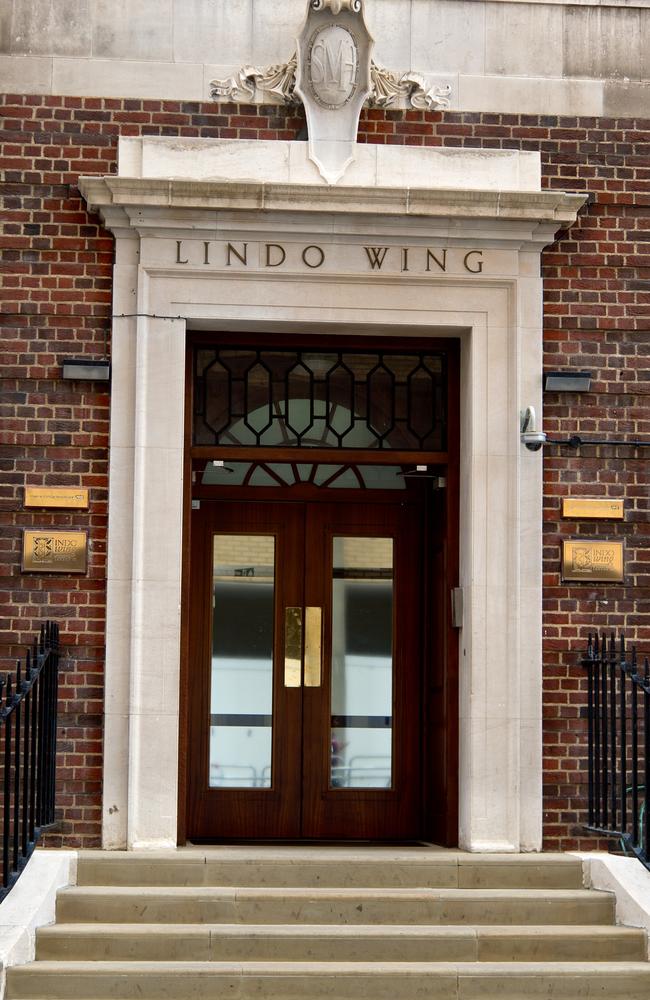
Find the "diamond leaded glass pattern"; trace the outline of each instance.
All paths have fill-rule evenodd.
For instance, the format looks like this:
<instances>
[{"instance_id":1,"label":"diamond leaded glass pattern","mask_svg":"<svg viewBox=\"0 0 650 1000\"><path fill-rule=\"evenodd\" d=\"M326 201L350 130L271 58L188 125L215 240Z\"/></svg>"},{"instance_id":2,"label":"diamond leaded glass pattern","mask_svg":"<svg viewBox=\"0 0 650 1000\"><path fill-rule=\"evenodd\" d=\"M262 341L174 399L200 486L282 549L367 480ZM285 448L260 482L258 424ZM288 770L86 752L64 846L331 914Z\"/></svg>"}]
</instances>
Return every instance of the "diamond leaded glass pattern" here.
<instances>
[{"instance_id":1,"label":"diamond leaded glass pattern","mask_svg":"<svg viewBox=\"0 0 650 1000\"><path fill-rule=\"evenodd\" d=\"M425 451L446 450L446 360L444 354L371 350L327 351L262 348L200 347L195 351L193 444L198 445L280 447L362 448Z\"/></svg>"}]
</instances>

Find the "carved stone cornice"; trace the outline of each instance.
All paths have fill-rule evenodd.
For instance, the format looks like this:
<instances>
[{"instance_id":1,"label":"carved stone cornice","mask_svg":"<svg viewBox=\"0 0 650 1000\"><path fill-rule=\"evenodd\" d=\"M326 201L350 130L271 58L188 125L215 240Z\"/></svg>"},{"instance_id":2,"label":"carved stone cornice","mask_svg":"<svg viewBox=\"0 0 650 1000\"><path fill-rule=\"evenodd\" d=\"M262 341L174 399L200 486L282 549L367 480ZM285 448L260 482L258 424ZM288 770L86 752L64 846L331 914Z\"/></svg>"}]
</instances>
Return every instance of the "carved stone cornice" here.
<instances>
[{"instance_id":1,"label":"carved stone cornice","mask_svg":"<svg viewBox=\"0 0 650 1000\"><path fill-rule=\"evenodd\" d=\"M183 179L161 179L93 175L79 178L79 188L89 207L100 212L105 219L124 227L128 218L136 229L149 212L159 225L161 212L206 210L212 213L224 210L230 211L287 212L318 215L327 222L327 213L379 216L466 218L475 229L477 218L495 219L495 226L505 228L505 239L550 242L553 233L574 223L579 209L584 205L586 196L552 190L514 192L393 187L341 186L317 187L313 184L247 181L243 180L198 181ZM214 230L215 218L211 213L206 219L206 225ZM508 224L519 222L523 228L515 232ZM192 215L194 229L199 221Z\"/></svg>"}]
</instances>

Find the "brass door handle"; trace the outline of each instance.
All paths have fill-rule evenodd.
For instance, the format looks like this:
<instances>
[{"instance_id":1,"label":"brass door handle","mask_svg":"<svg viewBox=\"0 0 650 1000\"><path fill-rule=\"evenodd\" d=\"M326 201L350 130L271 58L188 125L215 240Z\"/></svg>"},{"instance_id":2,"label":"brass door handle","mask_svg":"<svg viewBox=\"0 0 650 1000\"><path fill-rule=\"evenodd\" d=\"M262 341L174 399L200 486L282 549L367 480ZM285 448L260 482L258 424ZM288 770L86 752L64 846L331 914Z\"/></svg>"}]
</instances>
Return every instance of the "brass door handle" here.
<instances>
[{"instance_id":1,"label":"brass door handle","mask_svg":"<svg viewBox=\"0 0 650 1000\"><path fill-rule=\"evenodd\" d=\"M303 609L299 607L286 607L285 612L284 635L284 687L300 687L302 683L303 661ZM311 606L305 608L304 676L305 687L321 687L322 644L322 608Z\"/></svg>"},{"instance_id":2,"label":"brass door handle","mask_svg":"<svg viewBox=\"0 0 650 1000\"><path fill-rule=\"evenodd\" d=\"M305 642L304 665L304 682L306 687L321 687L322 641L322 608L308 605L305 610Z\"/></svg>"},{"instance_id":3,"label":"brass door handle","mask_svg":"<svg viewBox=\"0 0 650 1000\"><path fill-rule=\"evenodd\" d=\"M285 612L284 644L285 648L284 665L284 687L301 687L302 651L302 607L286 607Z\"/></svg>"}]
</instances>

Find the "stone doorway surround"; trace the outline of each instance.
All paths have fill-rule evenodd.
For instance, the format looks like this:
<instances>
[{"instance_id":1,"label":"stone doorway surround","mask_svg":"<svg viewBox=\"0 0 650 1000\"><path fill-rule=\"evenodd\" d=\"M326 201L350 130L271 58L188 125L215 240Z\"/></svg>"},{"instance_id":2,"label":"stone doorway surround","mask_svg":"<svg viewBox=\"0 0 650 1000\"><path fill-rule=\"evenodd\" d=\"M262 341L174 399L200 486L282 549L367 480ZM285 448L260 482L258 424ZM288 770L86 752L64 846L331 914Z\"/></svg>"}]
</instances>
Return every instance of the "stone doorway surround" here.
<instances>
[{"instance_id":1,"label":"stone doorway surround","mask_svg":"<svg viewBox=\"0 0 650 1000\"><path fill-rule=\"evenodd\" d=\"M542 289L539 254L560 229L571 226L584 197L541 189L539 153L361 145L341 184L326 186L306 156L306 143L200 139L120 138L118 175L81 178L81 193L117 238L113 304L103 838L105 848L166 848L177 843L181 572L186 329L295 332L317 345L319 334L358 334L399 340L399 336L457 337L461 340L460 581L464 598L463 626L459 629L460 699L459 847L474 851L539 850L542 830L541 647L542 458L520 444L519 413L529 404L541 411L542 357ZM381 267L372 264L373 250L385 248Z\"/></svg>"}]
</instances>

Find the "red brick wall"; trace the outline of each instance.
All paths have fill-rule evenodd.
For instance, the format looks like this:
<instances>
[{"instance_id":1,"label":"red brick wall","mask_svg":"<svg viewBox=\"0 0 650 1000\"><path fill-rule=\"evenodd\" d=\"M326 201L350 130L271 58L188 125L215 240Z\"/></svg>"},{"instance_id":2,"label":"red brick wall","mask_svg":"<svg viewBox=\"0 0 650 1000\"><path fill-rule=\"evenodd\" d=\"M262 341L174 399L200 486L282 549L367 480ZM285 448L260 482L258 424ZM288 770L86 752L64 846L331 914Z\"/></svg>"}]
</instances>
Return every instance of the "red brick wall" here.
<instances>
[{"instance_id":1,"label":"red brick wall","mask_svg":"<svg viewBox=\"0 0 650 1000\"><path fill-rule=\"evenodd\" d=\"M111 238L86 211L75 185L80 174L115 172L117 135L169 135L273 139L295 139L305 122L300 110L166 101L10 96L3 98L2 147L6 218L2 252L4 276L0 511L3 523L0 601L0 647L5 663L47 615L61 622L64 647L59 779L60 826L49 842L95 846L100 836L102 700L108 417L108 392L60 380L60 358L70 355L101 356L110 343ZM360 142L541 150L545 186L592 195L577 224L545 253L545 367L577 366L594 372L593 390L588 396L545 394L545 429L554 437L650 437L650 415L647 398L650 361L650 169L647 150L650 121L371 110L361 116ZM629 449L548 447L544 454L545 485L544 594L545 835L548 848L592 844L580 831L584 798L584 682L577 662L590 628L625 628L629 638L650 653L650 602L647 452ZM90 528L90 570L86 577L20 575L20 528L34 524ZM562 585L559 577L560 539L576 535L626 538L626 580L623 586ZM33 514L21 510L24 485L90 485L91 503L88 513ZM623 524L576 524L559 518L562 495L625 497L627 518Z\"/></svg>"}]
</instances>

